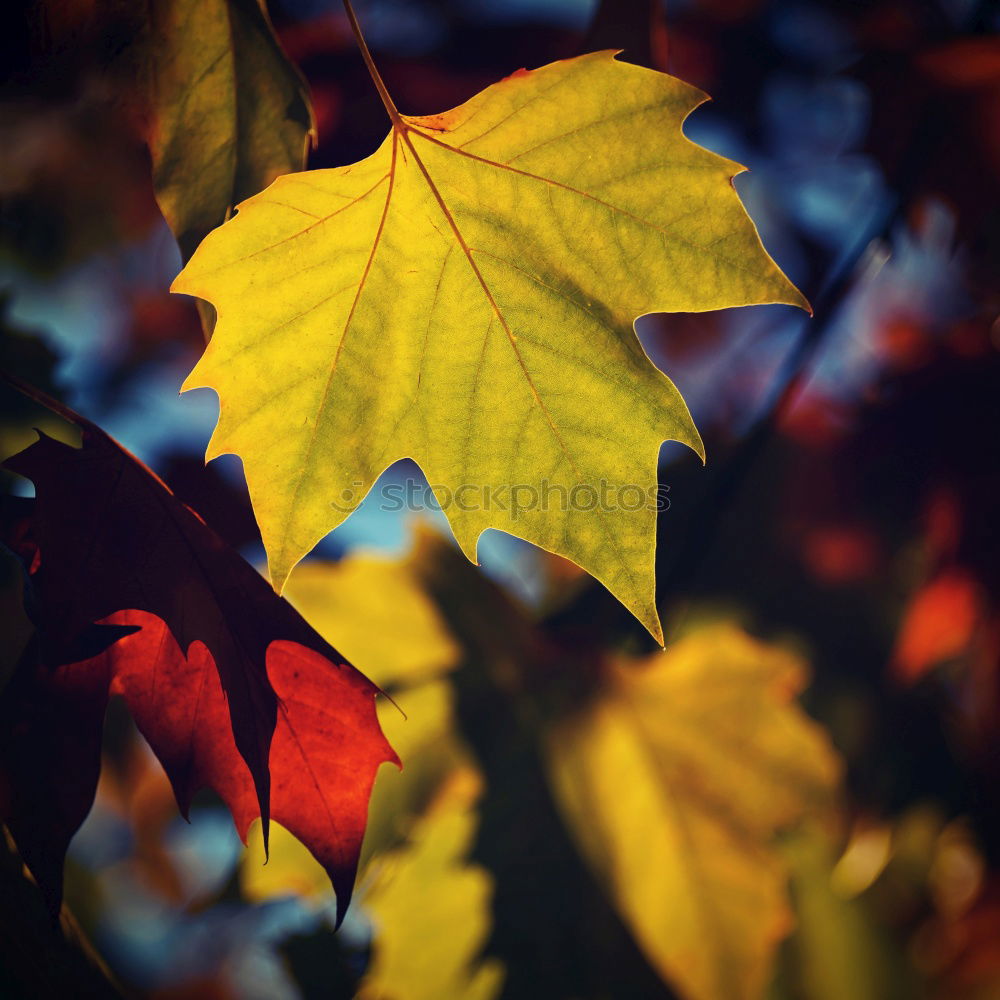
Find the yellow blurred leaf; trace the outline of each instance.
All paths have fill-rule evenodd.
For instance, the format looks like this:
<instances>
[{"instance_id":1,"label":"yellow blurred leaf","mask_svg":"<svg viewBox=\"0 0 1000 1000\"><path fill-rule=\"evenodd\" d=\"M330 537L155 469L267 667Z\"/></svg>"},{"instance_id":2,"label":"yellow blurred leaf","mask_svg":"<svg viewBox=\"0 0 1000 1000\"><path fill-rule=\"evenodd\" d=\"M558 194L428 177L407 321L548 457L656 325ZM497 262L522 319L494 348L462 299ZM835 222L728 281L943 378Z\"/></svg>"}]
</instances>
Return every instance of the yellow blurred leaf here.
<instances>
[{"instance_id":1,"label":"yellow blurred leaf","mask_svg":"<svg viewBox=\"0 0 1000 1000\"><path fill-rule=\"evenodd\" d=\"M485 870L465 861L476 827L474 804L479 795L479 777L472 769L457 770L404 847L382 857L361 898L375 925L372 961L358 995L358 1000L491 1000L498 995L505 975L500 961L479 958L490 930L491 877Z\"/></svg>"},{"instance_id":2,"label":"yellow blurred leaf","mask_svg":"<svg viewBox=\"0 0 1000 1000\"><path fill-rule=\"evenodd\" d=\"M717 625L697 631L646 661L613 663L602 698L552 730L546 742L551 779L559 804L584 854L653 965L680 995L691 1000L754 1000L766 989L776 948L794 922L786 893L787 867L772 843L777 832L828 810L841 767L824 733L793 703L805 680L805 671L795 656L756 641L732 625Z\"/></svg>"},{"instance_id":3,"label":"yellow blurred leaf","mask_svg":"<svg viewBox=\"0 0 1000 1000\"><path fill-rule=\"evenodd\" d=\"M172 288L211 301L220 316L216 335L183 388L211 387L221 398L221 416L207 453L241 455L273 582L280 592L294 564L355 509L385 467L404 457L415 458L433 485L463 551L474 560L480 533L501 528L576 562L603 583L658 639L662 635L653 596L658 451L663 439L679 440L702 455L702 443L678 389L650 363L633 331L635 317L651 311L698 311L758 303L807 304L765 252L730 182L741 167L687 141L681 125L705 95L674 78L615 60L612 52L600 52L513 74L452 111L426 117L401 116L385 95L393 129L378 151L353 166L288 175L240 206L237 216L205 239ZM622 491L600 501L597 491Z\"/></svg>"},{"instance_id":4,"label":"yellow blurred leaf","mask_svg":"<svg viewBox=\"0 0 1000 1000\"><path fill-rule=\"evenodd\" d=\"M379 719L387 738L391 740L403 764L402 769L384 769L373 789L361 861L361 870L375 856L400 842L410 831L415 818L423 812L448 776L457 768L467 764L468 755L456 732L452 711L453 691L445 681L433 681L399 692L396 697L398 708L387 702L379 704Z\"/></svg>"},{"instance_id":5,"label":"yellow blurred leaf","mask_svg":"<svg viewBox=\"0 0 1000 1000\"><path fill-rule=\"evenodd\" d=\"M442 675L456 665L460 652L434 605L416 579L409 562L357 554L337 563L310 561L297 567L288 584L284 595L323 637L380 686L414 683Z\"/></svg>"}]
</instances>

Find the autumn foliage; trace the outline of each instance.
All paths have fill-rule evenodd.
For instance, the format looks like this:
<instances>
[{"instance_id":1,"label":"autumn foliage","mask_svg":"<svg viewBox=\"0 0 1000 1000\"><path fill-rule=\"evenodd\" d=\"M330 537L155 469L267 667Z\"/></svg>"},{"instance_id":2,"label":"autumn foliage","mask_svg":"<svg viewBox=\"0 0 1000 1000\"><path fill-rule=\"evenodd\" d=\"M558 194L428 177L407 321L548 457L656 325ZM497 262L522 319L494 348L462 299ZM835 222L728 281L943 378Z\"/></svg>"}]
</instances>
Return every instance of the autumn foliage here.
<instances>
[{"instance_id":1,"label":"autumn foliage","mask_svg":"<svg viewBox=\"0 0 1000 1000\"><path fill-rule=\"evenodd\" d=\"M351 997L361 1000L989 1000L1000 989L998 536L1000 339L997 320L1000 27L985 5L703 0L673 10L654 0L548 5L346 1L334 12L297 0L152 0L144 4L26 0L13 17L0 106L4 150L0 309L0 822L0 996Z\"/></svg>"}]
</instances>

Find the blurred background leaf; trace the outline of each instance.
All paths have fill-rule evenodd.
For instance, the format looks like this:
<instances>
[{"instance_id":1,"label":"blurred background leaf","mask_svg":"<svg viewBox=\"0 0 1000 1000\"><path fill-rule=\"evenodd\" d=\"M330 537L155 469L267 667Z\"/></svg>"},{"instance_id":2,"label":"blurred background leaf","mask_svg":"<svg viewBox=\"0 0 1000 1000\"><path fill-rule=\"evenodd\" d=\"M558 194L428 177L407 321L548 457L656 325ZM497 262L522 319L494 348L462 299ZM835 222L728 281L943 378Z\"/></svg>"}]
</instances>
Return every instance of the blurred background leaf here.
<instances>
[{"instance_id":1,"label":"blurred background leaf","mask_svg":"<svg viewBox=\"0 0 1000 1000\"><path fill-rule=\"evenodd\" d=\"M358 993L359 1000L393 997L403 1000L435 1000L444 996L458 1000L491 1000L498 996L503 979L503 966L495 960L480 961L479 955L490 931L489 904L492 893L491 878L481 868L464 863L475 829L474 804L479 795L479 778L472 769L455 770L403 847L381 856L364 891L365 901L376 929L372 962Z\"/></svg>"},{"instance_id":2,"label":"blurred background leaf","mask_svg":"<svg viewBox=\"0 0 1000 1000\"><path fill-rule=\"evenodd\" d=\"M818 823L831 808L841 766L826 737L790 700L805 684L803 665L784 651L763 645L729 624L700 628L648 660L611 664L597 701L548 732L547 755L556 797L580 847L648 956L681 995L699 1000L760 998L769 982L775 949L792 927L793 917L786 893L787 870L774 844L775 834L808 819Z\"/></svg>"},{"instance_id":3,"label":"blurred background leaf","mask_svg":"<svg viewBox=\"0 0 1000 1000\"><path fill-rule=\"evenodd\" d=\"M266 188L277 176L304 168L309 148L316 138L307 85L280 48L262 0L152 0L144 50L136 57L151 75L149 139L157 201L178 242L183 259L187 260L207 233L225 221L240 202Z\"/></svg>"}]
</instances>

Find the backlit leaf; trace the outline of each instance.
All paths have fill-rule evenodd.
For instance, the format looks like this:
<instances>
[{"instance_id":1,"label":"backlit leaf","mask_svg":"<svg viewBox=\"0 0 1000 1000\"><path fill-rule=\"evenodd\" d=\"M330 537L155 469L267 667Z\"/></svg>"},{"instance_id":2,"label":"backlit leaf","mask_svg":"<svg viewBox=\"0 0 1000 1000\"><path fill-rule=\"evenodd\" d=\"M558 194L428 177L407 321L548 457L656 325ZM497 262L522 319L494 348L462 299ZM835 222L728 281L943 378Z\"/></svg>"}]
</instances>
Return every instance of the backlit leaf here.
<instances>
[{"instance_id":1,"label":"backlit leaf","mask_svg":"<svg viewBox=\"0 0 1000 1000\"><path fill-rule=\"evenodd\" d=\"M379 724L402 762L402 768L383 769L371 793L359 869L363 882L367 867L385 851L398 847L411 831L414 820L422 814L447 778L460 768L468 766L468 759L454 731L451 690L441 681L422 684L394 696L395 704L383 699L379 706ZM258 824L251 827L248 842L250 848L240 861L240 881L244 894L254 902L291 895L316 899L329 897L331 881L315 854L294 834L279 823L272 825L270 860L266 863Z\"/></svg>"},{"instance_id":2,"label":"backlit leaf","mask_svg":"<svg viewBox=\"0 0 1000 1000\"><path fill-rule=\"evenodd\" d=\"M310 850L336 892L338 920L345 913L352 894L376 772L382 762L396 759L376 722L371 684L348 663L331 659L294 641L272 641L266 652L267 673L279 703L268 763L271 787L270 810L276 820ZM114 692L123 694L136 723L176 785L178 759L188 754L191 784L214 789L228 806L241 839L247 841L249 824L260 814L252 782L233 741L225 695L208 651L198 642L183 656L162 623L134 611L113 616L114 622L142 624L141 632L124 638L109 649Z\"/></svg>"},{"instance_id":3,"label":"backlit leaf","mask_svg":"<svg viewBox=\"0 0 1000 1000\"><path fill-rule=\"evenodd\" d=\"M671 437L702 453L701 441L677 388L649 362L632 329L636 316L653 311L699 311L758 302L806 303L768 257L730 182L740 167L691 143L681 134L682 122L705 95L672 77L616 61L612 52L600 52L510 76L452 111L419 119L393 114L393 129L377 153L349 167L288 175L242 205L236 217L207 237L172 288L211 301L220 316L216 334L184 388L211 387L220 395L221 415L207 457L232 452L242 457L274 584L280 590L295 563L355 508L386 466L406 456L416 460L434 486L463 551L473 560L481 531L498 527L572 559L598 579L660 639L654 592L655 488L659 445ZM611 504L589 498L601 486L627 490ZM525 487L515 508L510 490Z\"/></svg>"},{"instance_id":4,"label":"backlit leaf","mask_svg":"<svg viewBox=\"0 0 1000 1000\"><path fill-rule=\"evenodd\" d=\"M975 579L962 569L947 569L923 586L911 599L902 620L893 655L893 667L905 681L916 681L932 667L962 654L969 646L982 612L983 599Z\"/></svg>"},{"instance_id":5,"label":"backlit leaf","mask_svg":"<svg viewBox=\"0 0 1000 1000\"><path fill-rule=\"evenodd\" d=\"M103 704L109 688L124 695L137 725L163 763L185 815L198 788L212 786L229 806L241 837L258 814L266 831L270 810L311 849L333 881L341 916L350 900L374 777L381 761L396 760L376 721L375 686L324 640L251 567L141 463L92 423L50 401L53 407L82 430L82 448L74 448L44 436L4 465L35 483L36 500L8 503L15 515L5 517L3 542L20 554L30 575L30 608L38 632L31 659L23 661L4 696L3 712L29 718L0 749L0 809L54 909L58 906L64 850L94 798ZM77 689L87 704L88 752L63 744L65 704Z\"/></svg>"}]
</instances>

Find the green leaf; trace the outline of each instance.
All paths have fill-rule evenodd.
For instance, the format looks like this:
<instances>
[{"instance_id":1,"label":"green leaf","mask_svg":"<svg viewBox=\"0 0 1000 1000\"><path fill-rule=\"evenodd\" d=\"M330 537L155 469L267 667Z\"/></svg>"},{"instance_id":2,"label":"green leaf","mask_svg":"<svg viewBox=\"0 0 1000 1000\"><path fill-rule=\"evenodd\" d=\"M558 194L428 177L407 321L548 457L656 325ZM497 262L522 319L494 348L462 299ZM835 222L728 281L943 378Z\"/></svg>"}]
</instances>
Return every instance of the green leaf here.
<instances>
[{"instance_id":1,"label":"green leaf","mask_svg":"<svg viewBox=\"0 0 1000 1000\"><path fill-rule=\"evenodd\" d=\"M614 664L601 698L548 733L547 754L554 792L582 851L649 960L686 1000L757 1000L768 984L777 945L791 931L793 920L786 893L787 867L773 840L777 832L827 815L841 767L824 733L791 700L804 684L803 665L784 651L758 643L733 626L717 625L694 633L644 662Z\"/></svg>"},{"instance_id":2,"label":"green leaf","mask_svg":"<svg viewBox=\"0 0 1000 1000\"><path fill-rule=\"evenodd\" d=\"M278 175L304 169L309 142L315 130L306 84L279 47L262 0L152 0L150 8L151 113L150 145L156 198L187 260L207 233L227 219L236 204L266 188Z\"/></svg>"},{"instance_id":3,"label":"green leaf","mask_svg":"<svg viewBox=\"0 0 1000 1000\"><path fill-rule=\"evenodd\" d=\"M221 416L207 455L240 454L277 590L297 561L356 507L384 468L405 456L415 459L436 489L459 543L473 561L481 531L498 527L573 560L598 579L661 640L654 598L655 494L659 445L669 437L704 452L681 393L650 363L633 331L635 317L651 311L697 311L766 301L808 305L767 255L730 182L740 167L689 142L681 132L682 121L705 96L675 78L616 61L612 52L599 52L508 77L449 113L420 118L401 117L390 104L393 130L376 154L352 166L282 177L205 240L172 288L210 300L219 312L218 332L183 388L213 387L221 398ZM619 493L614 503L590 503L603 484Z\"/></svg>"}]
</instances>

